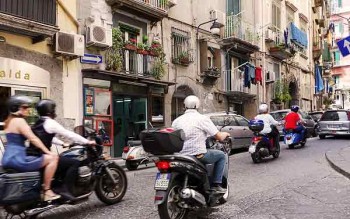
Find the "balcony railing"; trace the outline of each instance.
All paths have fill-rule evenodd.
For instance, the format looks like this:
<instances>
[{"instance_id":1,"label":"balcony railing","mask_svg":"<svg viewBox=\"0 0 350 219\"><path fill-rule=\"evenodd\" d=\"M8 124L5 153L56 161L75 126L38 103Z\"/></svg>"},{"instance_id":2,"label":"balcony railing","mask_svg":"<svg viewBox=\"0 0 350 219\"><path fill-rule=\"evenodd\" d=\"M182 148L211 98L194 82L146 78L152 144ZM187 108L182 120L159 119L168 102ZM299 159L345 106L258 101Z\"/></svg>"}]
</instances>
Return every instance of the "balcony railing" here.
<instances>
[{"instance_id":1,"label":"balcony railing","mask_svg":"<svg viewBox=\"0 0 350 219\"><path fill-rule=\"evenodd\" d=\"M260 37L259 33L258 33L253 25L249 23L234 15L228 15L226 19L226 25L225 29L224 38L236 38L254 45L258 45Z\"/></svg>"},{"instance_id":2,"label":"balcony railing","mask_svg":"<svg viewBox=\"0 0 350 219\"><path fill-rule=\"evenodd\" d=\"M114 7L116 7L141 17L148 19L152 21L158 21L167 16L168 15L169 5L169 1L167 0L106 0L106 3Z\"/></svg>"},{"instance_id":3,"label":"balcony railing","mask_svg":"<svg viewBox=\"0 0 350 219\"><path fill-rule=\"evenodd\" d=\"M227 92L239 92L251 94L256 94L257 90L257 86L252 84L251 84L250 88L244 86L244 72L243 72L239 70L225 70L224 72L223 70L224 82L224 90Z\"/></svg>"},{"instance_id":4,"label":"balcony railing","mask_svg":"<svg viewBox=\"0 0 350 219\"><path fill-rule=\"evenodd\" d=\"M57 25L56 24L56 10L57 6L56 4L56 0L4 0L0 0L0 13L2 13L29 20L53 26Z\"/></svg>"},{"instance_id":5,"label":"balcony railing","mask_svg":"<svg viewBox=\"0 0 350 219\"><path fill-rule=\"evenodd\" d=\"M131 74L141 76L151 76L152 67L156 57L155 57L148 55L139 54L134 51L130 50L125 50L123 56L123 71L127 74Z\"/></svg>"}]
</instances>

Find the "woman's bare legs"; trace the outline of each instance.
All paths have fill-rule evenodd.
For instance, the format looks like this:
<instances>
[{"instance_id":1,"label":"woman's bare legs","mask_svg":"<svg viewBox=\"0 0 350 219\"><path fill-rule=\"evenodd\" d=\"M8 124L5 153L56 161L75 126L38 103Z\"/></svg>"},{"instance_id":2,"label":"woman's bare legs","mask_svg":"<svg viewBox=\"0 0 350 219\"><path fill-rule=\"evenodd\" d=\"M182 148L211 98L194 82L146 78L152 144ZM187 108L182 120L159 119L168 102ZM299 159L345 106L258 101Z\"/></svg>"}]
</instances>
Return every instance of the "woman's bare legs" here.
<instances>
[{"instance_id":1,"label":"woman's bare legs","mask_svg":"<svg viewBox=\"0 0 350 219\"><path fill-rule=\"evenodd\" d=\"M56 195L51 189L51 185L52 179L54 175L57 168L58 160L59 159L58 156L43 154L44 158L43 167L45 168L44 171L44 189L45 195L50 196L52 197Z\"/></svg>"}]
</instances>

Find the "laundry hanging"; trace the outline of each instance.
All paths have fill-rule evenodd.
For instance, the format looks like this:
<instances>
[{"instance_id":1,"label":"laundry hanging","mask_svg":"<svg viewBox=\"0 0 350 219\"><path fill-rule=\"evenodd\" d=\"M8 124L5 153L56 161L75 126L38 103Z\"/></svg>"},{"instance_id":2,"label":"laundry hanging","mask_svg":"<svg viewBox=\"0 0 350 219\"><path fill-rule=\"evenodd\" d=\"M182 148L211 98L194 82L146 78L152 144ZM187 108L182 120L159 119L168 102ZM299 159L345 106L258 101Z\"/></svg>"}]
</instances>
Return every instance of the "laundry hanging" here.
<instances>
[{"instance_id":1,"label":"laundry hanging","mask_svg":"<svg viewBox=\"0 0 350 219\"><path fill-rule=\"evenodd\" d=\"M246 65L249 67L249 71L250 79L252 84L256 85L255 72L255 66L254 66L249 63Z\"/></svg>"},{"instance_id":2,"label":"laundry hanging","mask_svg":"<svg viewBox=\"0 0 350 219\"><path fill-rule=\"evenodd\" d=\"M256 67L255 70L255 79L258 84L259 81L261 86L262 84L262 68L260 67Z\"/></svg>"},{"instance_id":3,"label":"laundry hanging","mask_svg":"<svg viewBox=\"0 0 350 219\"><path fill-rule=\"evenodd\" d=\"M248 65L245 66L244 75L244 87L246 87L250 88L251 84L250 77L250 69Z\"/></svg>"}]
</instances>

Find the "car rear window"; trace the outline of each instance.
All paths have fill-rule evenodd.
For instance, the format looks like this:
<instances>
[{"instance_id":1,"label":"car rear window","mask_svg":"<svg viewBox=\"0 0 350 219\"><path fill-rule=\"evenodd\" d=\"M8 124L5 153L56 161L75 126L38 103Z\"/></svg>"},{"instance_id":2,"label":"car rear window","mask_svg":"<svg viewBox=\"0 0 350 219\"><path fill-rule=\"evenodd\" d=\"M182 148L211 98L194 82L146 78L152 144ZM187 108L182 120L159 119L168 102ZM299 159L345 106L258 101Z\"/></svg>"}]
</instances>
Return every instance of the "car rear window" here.
<instances>
[{"instance_id":1,"label":"car rear window","mask_svg":"<svg viewBox=\"0 0 350 219\"><path fill-rule=\"evenodd\" d=\"M341 111L327 111L329 112L325 112L321 118L320 121L348 121L350 116L349 112Z\"/></svg>"},{"instance_id":2,"label":"car rear window","mask_svg":"<svg viewBox=\"0 0 350 219\"><path fill-rule=\"evenodd\" d=\"M283 118L289 113L287 112L278 112L274 113L270 113L273 118L278 121L285 119Z\"/></svg>"},{"instance_id":3,"label":"car rear window","mask_svg":"<svg viewBox=\"0 0 350 219\"><path fill-rule=\"evenodd\" d=\"M210 118L215 125L218 126L224 126L225 119L229 117L226 115L221 115L219 116L211 116ZM228 116L231 117L232 121L230 125L233 126L238 126L238 125L233 117L234 116Z\"/></svg>"}]
</instances>

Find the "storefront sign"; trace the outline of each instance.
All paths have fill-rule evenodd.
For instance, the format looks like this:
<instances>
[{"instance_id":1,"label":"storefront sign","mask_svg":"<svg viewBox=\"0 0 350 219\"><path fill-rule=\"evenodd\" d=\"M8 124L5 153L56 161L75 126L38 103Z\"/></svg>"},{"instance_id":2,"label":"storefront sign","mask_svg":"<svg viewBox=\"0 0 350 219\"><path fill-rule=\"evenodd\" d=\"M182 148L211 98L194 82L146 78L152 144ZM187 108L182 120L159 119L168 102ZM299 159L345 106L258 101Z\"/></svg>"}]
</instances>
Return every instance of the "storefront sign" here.
<instances>
[{"instance_id":1,"label":"storefront sign","mask_svg":"<svg viewBox=\"0 0 350 219\"><path fill-rule=\"evenodd\" d=\"M25 62L12 59L0 57L0 83L4 83L20 85L32 86L49 87L50 81L50 76L49 72L37 66Z\"/></svg>"},{"instance_id":2,"label":"storefront sign","mask_svg":"<svg viewBox=\"0 0 350 219\"><path fill-rule=\"evenodd\" d=\"M85 115L94 115L94 90L90 88L85 88L84 91L84 105Z\"/></svg>"}]
</instances>

